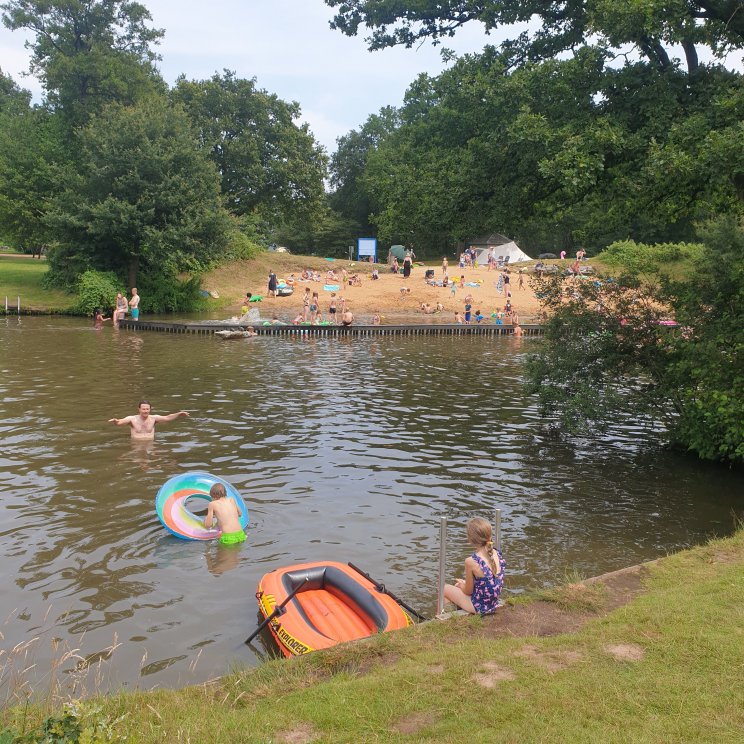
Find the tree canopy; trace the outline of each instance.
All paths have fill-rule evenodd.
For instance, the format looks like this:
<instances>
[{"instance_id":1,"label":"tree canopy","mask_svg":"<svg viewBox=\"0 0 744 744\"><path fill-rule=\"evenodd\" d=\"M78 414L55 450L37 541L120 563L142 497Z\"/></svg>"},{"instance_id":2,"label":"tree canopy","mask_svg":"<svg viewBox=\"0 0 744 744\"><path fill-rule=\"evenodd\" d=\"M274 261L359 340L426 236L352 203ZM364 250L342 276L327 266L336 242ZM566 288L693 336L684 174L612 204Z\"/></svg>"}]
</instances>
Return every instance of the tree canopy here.
<instances>
[{"instance_id":1,"label":"tree canopy","mask_svg":"<svg viewBox=\"0 0 744 744\"><path fill-rule=\"evenodd\" d=\"M152 64L158 58L152 47L163 37L163 31L150 28L151 15L144 5L126 0L56 0L11 0L0 5L4 25L10 29L27 29L36 36L27 45L32 50L31 71L39 77L47 93L49 107L60 110L71 127L81 125L104 104L114 101L128 105L133 103L141 93L163 85Z\"/></svg>"},{"instance_id":2,"label":"tree canopy","mask_svg":"<svg viewBox=\"0 0 744 744\"><path fill-rule=\"evenodd\" d=\"M551 59L562 52L572 51L590 42L607 49L619 51L628 44L633 47L658 69L667 69L675 64L668 48L677 44L683 49L689 73L695 73L699 64L696 46L705 45L718 57L744 45L744 6L740 0L644 0L626 3L609 0L558 0L547 2L536 0L423 0L408 4L393 0L325 0L328 6L338 9L331 26L350 36L357 35L362 27L371 31L367 41L372 50L397 45L412 46L428 38L437 44L468 23L480 22L486 31L517 26L519 30L517 37L504 43L503 49L522 62Z\"/></svg>"}]
</instances>

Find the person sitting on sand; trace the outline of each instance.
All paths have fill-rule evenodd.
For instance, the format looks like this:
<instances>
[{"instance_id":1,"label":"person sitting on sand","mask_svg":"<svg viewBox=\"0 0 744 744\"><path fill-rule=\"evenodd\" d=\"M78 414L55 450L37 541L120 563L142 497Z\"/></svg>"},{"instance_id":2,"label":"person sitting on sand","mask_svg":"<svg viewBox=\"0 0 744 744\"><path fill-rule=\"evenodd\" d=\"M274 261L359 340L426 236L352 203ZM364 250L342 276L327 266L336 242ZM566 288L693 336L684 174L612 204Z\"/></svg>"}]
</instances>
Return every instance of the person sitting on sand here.
<instances>
[{"instance_id":1,"label":"person sitting on sand","mask_svg":"<svg viewBox=\"0 0 744 744\"><path fill-rule=\"evenodd\" d=\"M293 325L298 325L304 321L305 321L305 318L303 313L296 315L292 322Z\"/></svg>"},{"instance_id":2,"label":"person sitting on sand","mask_svg":"<svg viewBox=\"0 0 744 744\"><path fill-rule=\"evenodd\" d=\"M484 317L479 309L477 309L475 313L475 319L476 323L480 323L483 321Z\"/></svg>"},{"instance_id":3,"label":"person sitting on sand","mask_svg":"<svg viewBox=\"0 0 744 744\"><path fill-rule=\"evenodd\" d=\"M459 311L454 313L455 318L455 322L458 324L464 324L464 317Z\"/></svg>"},{"instance_id":4,"label":"person sitting on sand","mask_svg":"<svg viewBox=\"0 0 744 744\"><path fill-rule=\"evenodd\" d=\"M379 272L377 267L375 267L372 272L371 276L372 280L378 280L379 278Z\"/></svg>"},{"instance_id":5,"label":"person sitting on sand","mask_svg":"<svg viewBox=\"0 0 744 744\"><path fill-rule=\"evenodd\" d=\"M381 317L378 311L373 316L372 321L372 325L375 326L379 326L381 323Z\"/></svg>"},{"instance_id":6,"label":"person sitting on sand","mask_svg":"<svg viewBox=\"0 0 744 744\"><path fill-rule=\"evenodd\" d=\"M185 411L180 411L166 415L151 415L151 405L149 401L142 399L139 404L138 414L129 416L119 419L115 418L109 419L109 423L112 423L118 426L127 425L131 426L131 438L143 440L148 439L154 439L156 424L169 422L181 417L189 417L189 413Z\"/></svg>"},{"instance_id":7,"label":"person sitting on sand","mask_svg":"<svg viewBox=\"0 0 744 744\"><path fill-rule=\"evenodd\" d=\"M347 326L351 326L353 322L354 316L350 310L346 310L342 315L342 325Z\"/></svg>"},{"instance_id":8,"label":"person sitting on sand","mask_svg":"<svg viewBox=\"0 0 744 744\"><path fill-rule=\"evenodd\" d=\"M405 296L410 294L411 290L409 287L400 287L400 296L402 300Z\"/></svg>"},{"instance_id":9,"label":"person sitting on sand","mask_svg":"<svg viewBox=\"0 0 744 744\"><path fill-rule=\"evenodd\" d=\"M432 314L436 311L427 303L422 303L420 307L420 311L426 314Z\"/></svg>"},{"instance_id":10,"label":"person sitting on sand","mask_svg":"<svg viewBox=\"0 0 744 744\"><path fill-rule=\"evenodd\" d=\"M435 311L438 312L442 312L444 311L444 307L442 303L441 302L437 302Z\"/></svg>"}]
</instances>

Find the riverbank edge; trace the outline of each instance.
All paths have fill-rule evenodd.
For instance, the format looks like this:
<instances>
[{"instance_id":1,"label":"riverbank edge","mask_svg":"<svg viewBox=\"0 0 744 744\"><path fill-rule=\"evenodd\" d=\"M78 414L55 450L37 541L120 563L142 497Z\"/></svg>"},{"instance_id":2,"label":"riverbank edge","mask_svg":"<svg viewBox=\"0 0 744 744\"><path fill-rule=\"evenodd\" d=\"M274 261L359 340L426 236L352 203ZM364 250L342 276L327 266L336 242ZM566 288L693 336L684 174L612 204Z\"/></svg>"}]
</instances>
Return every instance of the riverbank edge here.
<instances>
[{"instance_id":1,"label":"riverbank edge","mask_svg":"<svg viewBox=\"0 0 744 744\"><path fill-rule=\"evenodd\" d=\"M513 599L493 618L456 617L444 622L431 622L291 660L276 660L202 684L177 690L119 693L95 697L77 705L77 716L90 731L107 731L106 741L153 742L166 740L266 742L429 741L468 742L474 738L526 742L736 741L744 724L744 694L737 676L744 663L744 529L733 535L650 562L584 581L569 581L529 599ZM5 709L0 720L16 732L39 724L49 707Z\"/></svg>"}]
</instances>

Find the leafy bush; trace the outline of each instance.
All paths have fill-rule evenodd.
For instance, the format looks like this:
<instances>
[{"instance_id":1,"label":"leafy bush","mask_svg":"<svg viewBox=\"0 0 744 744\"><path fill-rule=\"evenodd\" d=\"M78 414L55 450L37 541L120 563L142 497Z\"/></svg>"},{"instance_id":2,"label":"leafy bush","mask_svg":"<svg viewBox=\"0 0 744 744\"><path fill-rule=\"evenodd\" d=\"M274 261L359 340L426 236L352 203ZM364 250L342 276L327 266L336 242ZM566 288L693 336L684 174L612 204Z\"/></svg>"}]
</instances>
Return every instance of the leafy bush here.
<instances>
[{"instance_id":1,"label":"leafy bush","mask_svg":"<svg viewBox=\"0 0 744 744\"><path fill-rule=\"evenodd\" d=\"M639 273L657 269L668 263L697 259L703 251L703 246L699 244L677 243L666 243L651 245L628 240L614 242L606 248L598 257L609 265L623 267L630 272Z\"/></svg>"},{"instance_id":2,"label":"leafy bush","mask_svg":"<svg viewBox=\"0 0 744 744\"><path fill-rule=\"evenodd\" d=\"M79 277L87 270L92 268L87 258L69 246L56 245L50 248L47 253L47 260L48 270L41 283L47 288L58 288L68 291L77 284Z\"/></svg>"},{"instance_id":3,"label":"leafy bush","mask_svg":"<svg viewBox=\"0 0 744 744\"><path fill-rule=\"evenodd\" d=\"M80 277L77 283L78 301L75 307L75 311L86 315L93 315L96 309L101 308L108 312L114 308L117 292L122 291L121 283L114 273L108 272L101 272L93 270L87 270Z\"/></svg>"},{"instance_id":4,"label":"leafy bush","mask_svg":"<svg viewBox=\"0 0 744 744\"><path fill-rule=\"evenodd\" d=\"M231 233L228 240L228 248L224 257L229 260L248 260L254 257L264 249L261 246L244 233L236 230Z\"/></svg>"},{"instance_id":5,"label":"leafy bush","mask_svg":"<svg viewBox=\"0 0 744 744\"><path fill-rule=\"evenodd\" d=\"M196 312L207 308L207 301L202 295L200 285L200 276L185 280L180 280L176 277L171 275L147 273L143 272L138 280L138 292L141 297L140 307L143 312L154 313L179 312Z\"/></svg>"}]
</instances>

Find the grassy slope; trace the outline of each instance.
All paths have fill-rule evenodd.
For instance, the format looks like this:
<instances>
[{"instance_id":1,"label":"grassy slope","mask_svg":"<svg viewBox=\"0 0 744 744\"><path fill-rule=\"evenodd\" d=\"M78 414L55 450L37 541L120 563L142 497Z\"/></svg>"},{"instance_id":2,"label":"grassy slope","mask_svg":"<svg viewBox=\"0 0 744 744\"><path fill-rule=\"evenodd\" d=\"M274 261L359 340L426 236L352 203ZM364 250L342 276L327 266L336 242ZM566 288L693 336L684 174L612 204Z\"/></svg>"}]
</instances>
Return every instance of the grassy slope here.
<instances>
[{"instance_id":1,"label":"grassy slope","mask_svg":"<svg viewBox=\"0 0 744 744\"><path fill-rule=\"evenodd\" d=\"M45 260L34 259L27 256L0 256L0 302L2 306L0 311L4 311L6 295L8 297L9 311L15 311L17 304L17 297L21 296L21 311L30 309L52 311L64 311L70 308L76 300L76 295L71 295L59 290L47 290L42 287L42 279L47 270L47 265Z\"/></svg>"},{"instance_id":2,"label":"grassy slope","mask_svg":"<svg viewBox=\"0 0 744 744\"><path fill-rule=\"evenodd\" d=\"M733 537L672 556L650 566L646 592L627 606L591 621L576 633L544 638L489 638L479 631L488 620L466 618L426 625L290 661L273 661L256 670L234 674L210 685L179 690L119 695L91 702L110 721L124 715L112 728L131 742L189 741L292 742L482 742L740 742L744 725L744 688L740 682L744 663L744 530ZM6 721L21 713L6 712ZM618 649L630 658L616 658Z\"/></svg>"}]
</instances>

